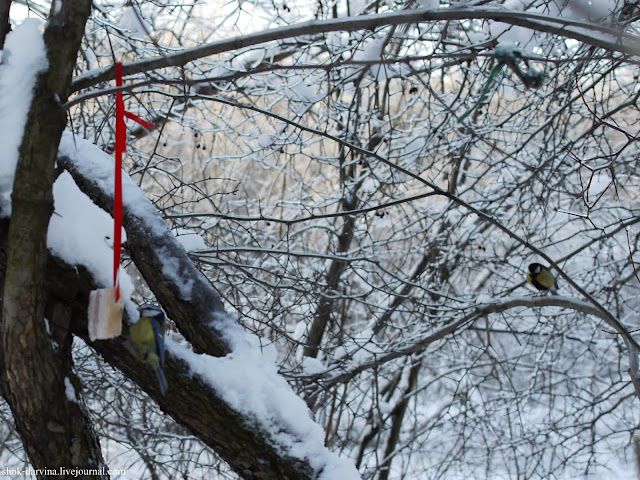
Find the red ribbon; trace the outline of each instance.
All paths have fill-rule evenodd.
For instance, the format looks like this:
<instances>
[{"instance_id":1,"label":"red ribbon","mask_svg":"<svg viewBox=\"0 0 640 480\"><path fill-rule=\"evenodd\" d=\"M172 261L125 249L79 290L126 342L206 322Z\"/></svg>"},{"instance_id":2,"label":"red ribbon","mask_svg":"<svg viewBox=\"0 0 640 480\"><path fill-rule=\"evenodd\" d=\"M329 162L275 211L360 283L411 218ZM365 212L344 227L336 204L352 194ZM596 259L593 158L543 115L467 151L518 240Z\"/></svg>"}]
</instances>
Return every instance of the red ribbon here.
<instances>
[{"instance_id":1,"label":"red ribbon","mask_svg":"<svg viewBox=\"0 0 640 480\"><path fill-rule=\"evenodd\" d=\"M125 117L134 120L145 128L150 129L155 128L152 124L125 110L122 91L117 91L116 97L115 148L115 176L113 216L114 220L114 243L113 274L116 303L120 297L119 270L121 258L121 249L122 241L121 237L123 208L122 203L122 158L126 148L126 130ZM123 72L122 63L115 62L116 87L121 87L123 84Z\"/></svg>"}]
</instances>

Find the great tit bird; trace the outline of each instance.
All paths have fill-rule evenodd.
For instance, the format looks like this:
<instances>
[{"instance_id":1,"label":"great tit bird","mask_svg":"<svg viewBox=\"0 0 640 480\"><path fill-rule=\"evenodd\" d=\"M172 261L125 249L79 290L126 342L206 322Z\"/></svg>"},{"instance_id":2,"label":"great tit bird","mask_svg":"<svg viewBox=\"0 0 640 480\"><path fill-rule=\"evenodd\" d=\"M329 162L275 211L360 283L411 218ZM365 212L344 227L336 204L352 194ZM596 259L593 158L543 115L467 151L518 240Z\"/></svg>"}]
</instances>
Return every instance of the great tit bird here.
<instances>
[{"instance_id":1,"label":"great tit bird","mask_svg":"<svg viewBox=\"0 0 640 480\"><path fill-rule=\"evenodd\" d=\"M554 294L557 294L557 287L555 278L550 272L549 268L538 263L531 263L528 267L528 272L526 276L527 282L534 286L537 289L543 291L550 291Z\"/></svg>"},{"instance_id":2,"label":"great tit bird","mask_svg":"<svg viewBox=\"0 0 640 480\"><path fill-rule=\"evenodd\" d=\"M125 345L135 357L154 368L159 382L161 392L164 397L167 393L168 389L168 384L164 374L165 356L164 333L165 335L165 315L161 308L152 304L145 304L137 308L140 313L140 318L130 329L129 338L125 341Z\"/></svg>"}]
</instances>

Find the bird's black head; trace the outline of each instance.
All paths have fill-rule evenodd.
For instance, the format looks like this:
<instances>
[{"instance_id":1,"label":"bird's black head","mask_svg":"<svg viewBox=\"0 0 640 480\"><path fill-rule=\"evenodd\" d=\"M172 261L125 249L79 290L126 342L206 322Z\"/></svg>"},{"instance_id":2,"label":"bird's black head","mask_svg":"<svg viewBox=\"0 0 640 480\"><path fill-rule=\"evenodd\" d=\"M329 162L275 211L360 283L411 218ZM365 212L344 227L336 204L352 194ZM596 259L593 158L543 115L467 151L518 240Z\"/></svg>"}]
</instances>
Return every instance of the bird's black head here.
<instances>
[{"instance_id":1,"label":"bird's black head","mask_svg":"<svg viewBox=\"0 0 640 480\"><path fill-rule=\"evenodd\" d=\"M529 272L533 275L537 275L542 271L543 267L541 264L537 263L530 263L528 267Z\"/></svg>"}]
</instances>

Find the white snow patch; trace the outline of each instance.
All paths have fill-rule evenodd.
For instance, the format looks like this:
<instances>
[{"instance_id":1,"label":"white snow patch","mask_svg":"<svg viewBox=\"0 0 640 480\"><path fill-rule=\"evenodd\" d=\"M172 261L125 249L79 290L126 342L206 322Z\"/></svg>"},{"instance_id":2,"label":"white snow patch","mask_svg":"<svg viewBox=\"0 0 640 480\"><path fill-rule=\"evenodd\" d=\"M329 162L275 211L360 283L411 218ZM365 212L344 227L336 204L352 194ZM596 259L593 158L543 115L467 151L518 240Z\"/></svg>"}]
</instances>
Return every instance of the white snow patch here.
<instances>
[{"instance_id":1,"label":"white snow patch","mask_svg":"<svg viewBox=\"0 0 640 480\"><path fill-rule=\"evenodd\" d=\"M149 33L153 31L153 27L149 20L145 18L139 9L134 10L135 7L129 5L124 11L119 21L119 25L122 29L130 32L133 39L147 39Z\"/></svg>"},{"instance_id":2,"label":"white snow patch","mask_svg":"<svg viewBox=\"0 0 640 480\"><path fill-rule=\"evenodd\" d=\"M72 265L83 265L90 271L94 279L103 287L110 287L113 283L113 218L94 204L77 186L68 172L63 172L55 182L53 187L54 203L54 212L50 219L47 237L47 244L50 251ZM124 298L128 299L134 288L131 279L122 267L119 274L121 291ZM123 232L123 242L127 238Z\"/></svg>"},{"instance_id":3,"label":"white snow patch","mask_svg":"<svg viewBox=\"0 0 640 480\"><path fill-rule=\"evenodd\" d=\"M302 339L306 331L307 327L307 325L305 321L299 321L296 325L295 329L292 335L293 341L297 341Z\"/></svg>"},{"instance_id":4,"label":"white snow patch","mask_svg":"<svg viewBox=\"0 0 640 480\"><path fill-rule=\"evenodd\" d=\"M64 377L65 390L65 394L67 399L71 402L78 403L78 399L73 385L68 377Z\"/></svg>"},{"instance_id":5,"label":"white snow patch","mask_svg":"<svg viewBox=\"0 0 640 480\"><path fill-rule=\"evenodd\" d=\"M204 240L199 234L195 233L191 230L183 228L177 228L175 231L176 238L183 247L186 252L190 252L207 249L207 246Z\"/></svg>"},{"instance_id":6,"label":"white snow patch","mask_svg":"<svg viewBox=\"0 0 640 480\"><path fill-rule=\"evenodd\" d=\"M377 38L370 41L366 44L362 50L358 50L354 55L354 60L359 61L378 61L382 59L382 53L384 48L386 44L386 38Z\"/></svg>"},{"instance_id":7,"label":"white snow patch","mask_svg":"<svg viewBox=\"0 0 640 480\"><path fill-rule=\"evenodd\" d=\"M440 1L438 0L418 0L418 5L423 8L438 8L440 5Z\"/></svg>"},{"instance_id":8,"label":"white snow patch","mask_svg":"<svg viewBox=\"0 0 640 480\"><path fill-rule=\"evenodd\" d=\"M276 363L278 359L278 351L274 343L267 343L263 340L260 350L263 356L267 361L272 363Z\"/></svg>"},{"instance_id":9,"label":"white snow patch","mask_svg":"<svg viewBox=\"0 0 640 480\"><path fill-rule=\"evenodd\" d=\"M267 148L271 146L274 142L276 138L276 136L272 134L260 134L258 138L258 145L262 148Z\"/></svg>"},{"instance_id":10,"label":"white snow patch","mask_svg":"<svg viewBox=\"0 0 640 480\"><path fill-rule=\"evenodd\" d=\"M300 105L296 113L299 115L305 114L308 108L322 99L322 96L306 83L304 78L294 74L288 81L282 92L286 98L292 102Z\"/></svg>"},{"instance_id":11,"label":"white snow patch","mask_svg":"<svg viewBox=\"0 0 640 480\"><path fill-rule=\"evenodd\" d=\"M302 364L303 371L307 374L313 375L321 373L325 371L326 369L320 360L316 358L310 357L304 357Z\"/></svg>"},{"instance_id":12,"label":"white snow patch","mask_svg":"<svg viewBox=\"0 0 640 480\"><path fill-rule=\"evenodd\" d=\"M41 22L35 19L27 18L17 28L8 34L2 54L2 62L0 66L0 144L2 148L0 155L0 216L9 217L11 213L11 195L20 147L38 73L47 69L48 65L45 46L40 29Z\"/></svg>"},{"instance_id":13,"label":"white snow patch","mask_svg":"<svg viewBox=\"0 0 640 480\"><path fill-rule=\"evenodd\" d=\"M177 259L169 254L166 249L163 249L160 253L167 252L165 255L161 255L164 259L161 272L164 277L180 288L180 293L183 299L187 301L190 301L192 297L192 292L195 280L183 278L180 272L180 265L178 259Z\"/></svg>"},{"instance_id":14,"label":"white snow patch","mask_svg":"<svg viewBox=\"0 0 640 480\"><path fill-rule=\"evenodd\" d=\"M59 154L77 160L73 162L78 169L82 171L84 176L93 180L103 191L114 192L114 162L112 157L90 142L86 140L76 137L71 132L64 132L60 143ZM140 218L145 218L145 222L153 229L160 229L157 231L165 231L167 227L163 219L158 214L154 206L146 197L142 191L124 171L122 177L123 201L130 213Z\"/></svg>"}]
</instances>

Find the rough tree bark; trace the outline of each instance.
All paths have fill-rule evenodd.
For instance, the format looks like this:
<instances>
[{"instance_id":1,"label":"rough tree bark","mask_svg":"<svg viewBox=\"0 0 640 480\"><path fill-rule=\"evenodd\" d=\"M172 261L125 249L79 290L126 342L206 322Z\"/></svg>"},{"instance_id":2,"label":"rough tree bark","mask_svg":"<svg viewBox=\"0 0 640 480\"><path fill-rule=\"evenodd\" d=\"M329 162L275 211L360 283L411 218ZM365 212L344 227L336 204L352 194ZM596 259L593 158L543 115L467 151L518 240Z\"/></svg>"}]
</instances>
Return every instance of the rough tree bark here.
<instances>
[{"instance_id":1,"label":"rough tree bark","mask_svg":"<svg viewBox=\"0 0 640 480\"><path fill-rule=\"evenodd\" d=\"M20 436L33 467L37 469L52 469L80 467L97 469L103 466L99 445L81 403L66 393L71 385L79 386L71 368L71 336L65 328L55 330L58 342L55 347L45 325L45 314L51 323L58 322L63 325L69 321L67 308L45 311L45 291L47 251L46 238L50 215L53 210L52 191L54 164L61 135L66 125L66 114L62 104L70 91L71 77L86 22L91 10L91 0L66 0L57 3L57 8L52 10L44 35L49 68L38 76L20 150L12 197L12 212L6 249L7 259L2 310L2 367L3 393L11 408ZM85 478L102 478L99 473ZM72 478L73 474L63 474L62 478Z\"/></svg>"}]
</instances>

